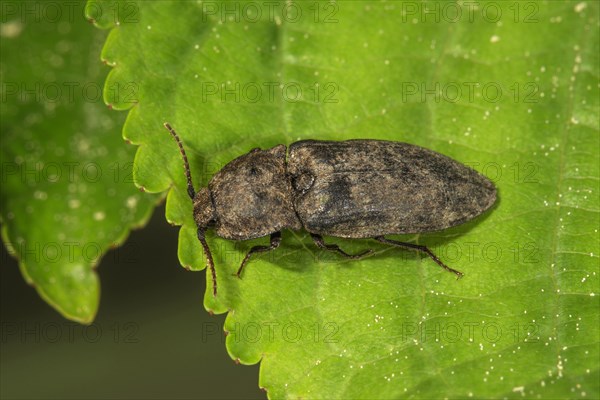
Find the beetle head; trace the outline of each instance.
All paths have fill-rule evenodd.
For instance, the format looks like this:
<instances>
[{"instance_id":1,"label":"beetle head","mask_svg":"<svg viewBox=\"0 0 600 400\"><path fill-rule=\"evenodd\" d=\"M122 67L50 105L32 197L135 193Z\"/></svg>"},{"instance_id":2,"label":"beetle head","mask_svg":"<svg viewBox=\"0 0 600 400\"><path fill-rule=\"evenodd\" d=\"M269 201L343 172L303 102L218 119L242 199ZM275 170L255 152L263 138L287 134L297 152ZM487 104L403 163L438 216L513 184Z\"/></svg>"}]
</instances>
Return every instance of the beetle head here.
<instances>
[{"instance_id":1,"label":"beetle head","mask_svg":"<svg viewBox=\"0 0 600 400\"><path fill-rule=\"evenodd\" d=\"M210 225L215 222L216 218L215 209L211 198L209 188L201 188L196 194L193 200L193 204L194 212L193 210L194 218L195 222L198 228L205 229Z\"/></svg>"}]
</instances>

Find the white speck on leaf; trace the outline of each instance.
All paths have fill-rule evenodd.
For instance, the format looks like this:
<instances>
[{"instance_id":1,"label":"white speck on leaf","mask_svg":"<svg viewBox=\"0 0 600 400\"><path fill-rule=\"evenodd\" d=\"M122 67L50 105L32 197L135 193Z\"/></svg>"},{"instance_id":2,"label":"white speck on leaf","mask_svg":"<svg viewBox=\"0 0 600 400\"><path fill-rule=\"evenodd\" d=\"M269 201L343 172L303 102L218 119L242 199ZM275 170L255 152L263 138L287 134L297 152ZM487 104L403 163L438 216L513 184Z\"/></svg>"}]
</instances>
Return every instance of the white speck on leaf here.
<instances>
[{"instance_id":1,"label":"white speck on leaf","mask_svg":"<svg viewBox=\"0 0 600 400\"><path fill-rule=\"evenodd\" d=\"M136 196L131 196L127 198L126 203L127 207L131 209L135 208L137 205L138 201L138 197Z\"/></svg>"}]
</instances>

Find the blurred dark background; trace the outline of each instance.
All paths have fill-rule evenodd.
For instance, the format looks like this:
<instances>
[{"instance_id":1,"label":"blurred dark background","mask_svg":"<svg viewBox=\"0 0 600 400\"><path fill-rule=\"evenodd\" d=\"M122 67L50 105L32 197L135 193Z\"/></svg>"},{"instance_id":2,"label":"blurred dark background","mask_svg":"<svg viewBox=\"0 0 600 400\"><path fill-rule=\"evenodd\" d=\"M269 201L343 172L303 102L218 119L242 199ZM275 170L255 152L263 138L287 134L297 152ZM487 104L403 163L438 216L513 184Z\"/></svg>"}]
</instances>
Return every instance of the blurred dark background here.
<instances>
[{"instance_id":1,"label":"blurred dark background","mask_svg":"<svg viewBox=\"0 0 600 400\"><path fill-rule=\"evenodd\" d=\"M133 231L124 245L107 253L97 269L101 282L101 299L99 312L93 325L86 327L66 320L42 300L34 289L26 284L18 268L17 261L8 255L5 247L1 246L2 265L0 269L1 321L0 352L0 394L2 398L59 398L63 399L114 398L194 399L211 398L266 398L258 386L258 365L250 366L236 365L226 352L222 327L225 315L208 315L202 304L205 287L205 273L184 271L177 259L177 240L179 227L170 227L165 220L163 204L155 210L152 219L144 229Z\"/></svg>"}]
</instances>

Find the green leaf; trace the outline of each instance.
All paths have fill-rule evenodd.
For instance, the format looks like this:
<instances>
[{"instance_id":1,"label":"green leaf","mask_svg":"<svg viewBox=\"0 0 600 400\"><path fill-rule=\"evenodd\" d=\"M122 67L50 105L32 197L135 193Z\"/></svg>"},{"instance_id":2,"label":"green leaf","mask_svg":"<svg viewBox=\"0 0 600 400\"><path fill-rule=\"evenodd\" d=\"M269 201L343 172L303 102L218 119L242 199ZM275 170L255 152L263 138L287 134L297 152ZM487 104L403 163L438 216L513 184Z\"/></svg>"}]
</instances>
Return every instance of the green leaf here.
<instances>
[{"instance_id":1,"label":"green leaf","mask_svg":"<svg viewBox=\"0 0 600 400\"><path fill-rule=\"evenodd\" d=\"M161 125L168 120L179 133L189 156L196 188L204 186L223 164L255 147L265 148L306 138L327 139L373 138L403 141L428 147L468 164L489 176L499 188L499 201L491 212L462 226L436 233L401 238L430 246L446 262L466 274L459 282L427 258L366 241L325 238L349 252L375 248L376 256L351 262L316 249L306 233L285 231L280 249L251 259L241 281L232 276L250 246L268 243L266 238L237 243L209 236L217 267L219 295L205 294L205 308L218 313L226 312L227 349L231 357L247 364L261 362L260 384L272 398L523 397L597 397L599 393L598 159L599 138L598 117L598 6L596 2L454 3L389 2L279 3L274 7L252 2L135 2L135 19L119 20L119 3L88 2L89 15L105 28L113 26L102 55L113 67L105 88L133 81L140 84L140 103L129 113L123 135L140 146L135 160L136 184L158 193L168 189L167 220L182 225L179 246L181 264L193 270L204 269L205 260L198 242L178 148ZM105 101L117 108L128 107L105 90Z\"/></svg>"},{"instance_id":2,"label":"green leaf","mask_svg":"<svg viewBox=\"0 0 600 400\"><path fill-rule=\"evenodd\" d=\"M83 15L83 5L66 1L49 3L41 2L6 3L1 27L2 59L0 66L2 73L2 179L1 200L2 237L9 251L19 259L21 271L27 282L34 286L42 298L67 318L89 324L97 312L100 293L99 281L94 268L109 249L123 243L131 228L145 225L158 197L143 194L132 184L132 157L135 149L126 146L118 132L124 120L123 115L107 109L102 100L103 81L108 70L99 60L99 53L106 34L90 27Z\"/></svg>"}]
</instances>

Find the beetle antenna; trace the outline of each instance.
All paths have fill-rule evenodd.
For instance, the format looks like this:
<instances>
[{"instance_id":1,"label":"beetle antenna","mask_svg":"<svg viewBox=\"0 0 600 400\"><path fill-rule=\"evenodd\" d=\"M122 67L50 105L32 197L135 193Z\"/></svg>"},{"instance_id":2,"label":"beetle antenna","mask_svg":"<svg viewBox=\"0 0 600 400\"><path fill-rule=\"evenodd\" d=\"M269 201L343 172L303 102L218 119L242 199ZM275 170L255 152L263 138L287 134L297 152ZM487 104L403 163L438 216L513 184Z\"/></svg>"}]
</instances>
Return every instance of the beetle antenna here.
<instances>
[{"instance_id":1,"label":"beetle antenna","mask_svg":"<svg viewBox=\"0 0 600 400\"><path fill-rule=\"evenodd\" d=\"M185 174L187 181L187 189L189 197L194 201L195 195L195 191L193 186L189 164L187 156L182 143L179 137L175 131L170 125L170 124L165 121L164 126L170 133L178 144L184 163Z\"/></svg>"},{"instance_id":2,"label":"beetle antenna","mask_svg":"<svg viewBox=\"0 0 600 400\"><path fill-rule=\"evenodd\" d=\"M202 245L204 252L206 256L209 269L211 274L213 286L213 296L217 296L217 286L216 273L214 263L210 249L207 242L206 242L204 229L198 228L197 232L197 236Z\"/></svg>"}]
</instances>

